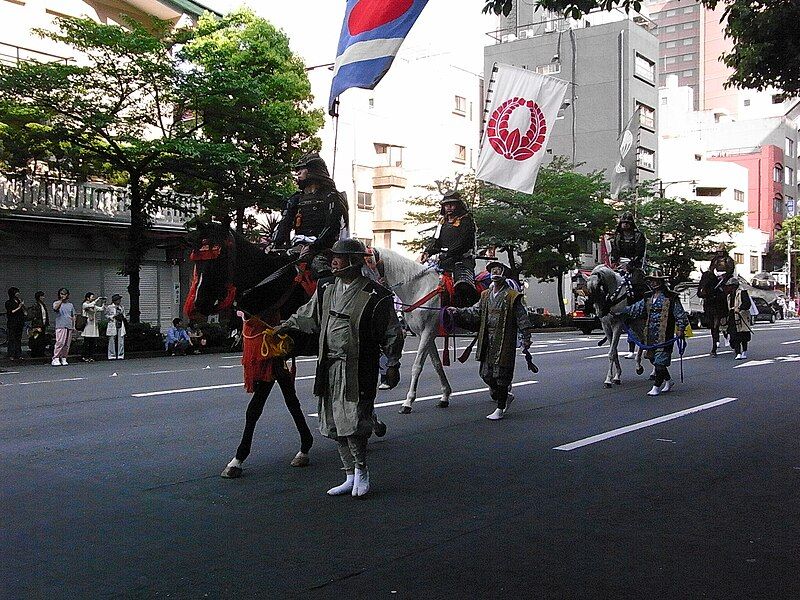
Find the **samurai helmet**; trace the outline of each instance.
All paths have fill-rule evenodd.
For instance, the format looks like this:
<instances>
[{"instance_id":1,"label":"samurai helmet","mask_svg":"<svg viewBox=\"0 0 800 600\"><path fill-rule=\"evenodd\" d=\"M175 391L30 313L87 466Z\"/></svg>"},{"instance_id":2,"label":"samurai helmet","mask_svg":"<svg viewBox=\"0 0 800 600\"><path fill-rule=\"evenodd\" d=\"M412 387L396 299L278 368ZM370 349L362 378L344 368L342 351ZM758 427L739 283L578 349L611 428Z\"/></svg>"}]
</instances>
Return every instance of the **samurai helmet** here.
<instances>
[{"instance_id":1,"label":"samurai helmet","mask_svg":"<svg viewBox=\"0 0 800 600\"><path fill-rule=\"evenodd\" d=\"M441 208L440 210L441 214L444 214L444 205L450 203L460 205L458 209L459 212L467 212L467 206L458 190L458 187L463 174L458 174L455 179L454 185L451 187L445 187L445 181L436 180L435 182L439 191L442 196L440 203Z\"/></svg>"}]
</instances>

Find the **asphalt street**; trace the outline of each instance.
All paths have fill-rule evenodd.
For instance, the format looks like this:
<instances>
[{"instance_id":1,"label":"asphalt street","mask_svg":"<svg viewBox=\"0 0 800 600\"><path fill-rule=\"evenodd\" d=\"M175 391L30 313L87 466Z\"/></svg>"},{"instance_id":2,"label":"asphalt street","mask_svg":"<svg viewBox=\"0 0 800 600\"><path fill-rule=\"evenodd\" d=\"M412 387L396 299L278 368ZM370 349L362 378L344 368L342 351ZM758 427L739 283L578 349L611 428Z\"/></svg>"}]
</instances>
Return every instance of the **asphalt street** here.
<instances>
[{"instance_id":1,"label":"asphalt street","mask_svg":"<svg viewBox=\"0 0 800 600\"><path fill-rule=\"evenodd\" d=\"M408 385L414 338L409 339L399 388L378 393L378 414L389 425L386 437L370 441L371 492L366 499L326 496L325 491L343 479L335 444L316 433L308 469L288 466L300 442L277 387L267 403L241 480L218 477L238 446L249 396L243 391L240 356L231 354L24 367L0 375L0 599L116 598L708 598L787 599L800 597L800 392L800 320L757 326L747 361L734 361L729 348L713 359L706 329L690 340L683 364L685 381L668 394L651 399L647 375L635 376L632 361L623 361L623 385L605 389L606 349L596 347L599 337L570 332L535 335L533 352L541 372L533 376L518 359L514 401L506 419L494 423L484 418L493 409L474 360L447 368L454 392L449 409L437 409L438 378L426 367L412 415L396 413ZM298 363L298 391L306 414L315 413L312 359ZM681 377L677 360L671 373Z\"/></svg>"}]
</instances>

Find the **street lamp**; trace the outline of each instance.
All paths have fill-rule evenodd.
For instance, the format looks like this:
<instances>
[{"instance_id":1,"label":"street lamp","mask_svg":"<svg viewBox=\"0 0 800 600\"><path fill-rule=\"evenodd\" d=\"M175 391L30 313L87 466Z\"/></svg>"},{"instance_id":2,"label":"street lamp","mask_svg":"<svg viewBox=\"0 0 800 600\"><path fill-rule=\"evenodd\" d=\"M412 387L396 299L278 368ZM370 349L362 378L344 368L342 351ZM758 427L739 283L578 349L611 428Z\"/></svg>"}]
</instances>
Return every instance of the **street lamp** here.
<instances>
[{"instance_id":1,"label":"street lamp","mask_svg":"<svg viewBox=\"0 0 800 600\"><path fill-rule=\"evenodd\" d=\"M787 298L793 298L791 289L792 283L791 279L792 275L791 255L792 253L792 234L791 227L787 227L786 233L787 241L787 273L786 294ZM783 228L781 222L775 225L775 231L781 231Z\"/></svg>"},{"instance_id":2,"label":"street lamp","mask_svg":"<svg viewBox=\"0 0 800 600\"><path fill-rule=\"evenodd\" d=\"M659 196L663 199L665 196L665 190L670 186L675 184L684 183L691 183L693 187L696 186L696 180L682 180L666 182L660 179L651 180L653 184L658 183L659 192ZM694 188L693 191L694 194Z\"/></svg>"}]
</instances>

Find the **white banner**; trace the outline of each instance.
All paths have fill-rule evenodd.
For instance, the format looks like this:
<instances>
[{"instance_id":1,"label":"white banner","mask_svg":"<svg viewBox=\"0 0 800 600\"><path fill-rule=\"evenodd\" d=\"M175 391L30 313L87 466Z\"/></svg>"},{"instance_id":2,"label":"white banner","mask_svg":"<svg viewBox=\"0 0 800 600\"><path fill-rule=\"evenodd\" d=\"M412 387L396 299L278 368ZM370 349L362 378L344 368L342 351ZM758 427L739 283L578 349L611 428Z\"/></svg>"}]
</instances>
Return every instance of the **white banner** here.
<instances>
[{"instance_id":1,"label":"white banner","mask_svg":"<svg viewBox=\"0 0 800 600\"><path fill-rule=\"evenodd\" d=\"M525 193L532 193L539 169L544 159L546 147L567 89L568 82L538 74L528 70L508 65L498 64L491 104L483 136L476 175L478 179Z\"/></svg>"}]
</instances>

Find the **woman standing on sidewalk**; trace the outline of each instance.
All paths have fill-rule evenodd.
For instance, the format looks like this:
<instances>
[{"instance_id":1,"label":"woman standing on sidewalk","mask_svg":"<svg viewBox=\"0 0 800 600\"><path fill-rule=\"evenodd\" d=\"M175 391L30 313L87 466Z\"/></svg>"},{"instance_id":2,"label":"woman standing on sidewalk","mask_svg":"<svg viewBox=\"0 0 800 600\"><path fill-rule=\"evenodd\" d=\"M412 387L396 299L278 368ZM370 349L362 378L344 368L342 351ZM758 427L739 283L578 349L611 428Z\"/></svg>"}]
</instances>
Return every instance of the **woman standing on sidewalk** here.
<instances>
[{"instance_id":1,"label":"woman standing on sidewalk","mask_svg":"<svg viewBox=\"0 0 800 600\"><path fill-rule=\"evenodd\" d=\"M75 310L73 305L69 300L69 290L61 287L58 291L58 298L53 305L53 309L56 313L55 328L56 339L52 363L53 366L68 365L67 359L75 326Z\"/></svg>"},{"instance_id":2,"label":"woman standing on sidewalk","mask_svg":"<svg viewBox=\"0 0 800 600\"><path fill-rule=\"evenodd\" d=\"M104 310L104 302L105 298L101 297L97 298L92 292L87 292L82 306L82 315L86 320L84 328L82 332L83 343L81 360L84 362L94 362L93 356L95 351L97 339L99 338L99 327L97 321L97 315Z\"/></svg>"},{"instance_id":3,"label":"woman standing on sidewalk","mask_svg":"<svg viewBox=\"0 0 800 600\"><path fill-rule=\"evenodd\" d=\"M15 287L11 287L8 291L9 300L5 302L5 309L7 317L8 349L8 357L12 360L18 360L22 357L21 344L21 339L23 331L26 314L25 304L20 298L20 290Z\"/></svg>"}]
</instances>

